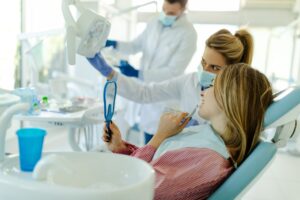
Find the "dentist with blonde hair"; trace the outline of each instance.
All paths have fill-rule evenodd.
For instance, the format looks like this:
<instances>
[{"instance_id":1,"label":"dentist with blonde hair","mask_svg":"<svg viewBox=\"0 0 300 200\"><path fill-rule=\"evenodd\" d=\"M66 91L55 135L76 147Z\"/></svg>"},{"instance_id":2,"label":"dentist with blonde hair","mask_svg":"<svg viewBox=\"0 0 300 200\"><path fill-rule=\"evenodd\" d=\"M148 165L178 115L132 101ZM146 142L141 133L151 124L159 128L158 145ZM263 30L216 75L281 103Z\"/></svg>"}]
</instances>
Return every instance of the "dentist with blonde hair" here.
<instances>
[{"instance_id":1,"label":"dentist with blonde hair","mask_svg":"<svg viewBox=\"0 0 300 200\"><path fill-rule=\"evenodd\" d=\"M109 40L107 41L106 46L111 46L123 55L131 55L141 52L142 54L141 63L139 68L134 67L124 60L120 62L120 72L126 76L133 77L147 83L152 82L160 82L183 74L188 65L191 60L193 55L196 50L197 38L197 34L191 22L189 22L185 13L186 7L188 0L164 0L160 15L151 20L143 32L136 38L132 41L128 42ZM155 131L155 127L158 123L158 118L166 105L171 103L170 101L165 103L159 103L143 105L141 107L140 126L145 134L145 144L150 139ZM177 102L172 102L174 106L178 107Z\"/></svg>"},{"instance_id":2,"label":"dentist with blonde hair","mask_svg":"<svg viewBox=\"0 0 300 200\"><path fill-rule=\"evenodd\" d=\"M175 100L179 101L181 111L189 113L195 108L201 98L199 94L201 91L210 85L211 81L220 70L230 64L242 63L251 64L253 55L253 39L251 34L246 30L242 29L238 30L233 34L225 29L221 29L209 37L206 41L206 47L203 54L198 72L187 74L168 80L158 83L150 83L146 84L127 77L114 71L99 54L90 60L92 60L91 64L109 80L112 79L116 80L118 85L118 94L130 100L141 103L148 103L159 102L169 100ZM203 120L198 115L194 115L189 125L195 125L203 123ZM157 124L153 123L153 129L157 130ZM107 70L106 75L103 72Z\"/></svg>"}]
</instances>

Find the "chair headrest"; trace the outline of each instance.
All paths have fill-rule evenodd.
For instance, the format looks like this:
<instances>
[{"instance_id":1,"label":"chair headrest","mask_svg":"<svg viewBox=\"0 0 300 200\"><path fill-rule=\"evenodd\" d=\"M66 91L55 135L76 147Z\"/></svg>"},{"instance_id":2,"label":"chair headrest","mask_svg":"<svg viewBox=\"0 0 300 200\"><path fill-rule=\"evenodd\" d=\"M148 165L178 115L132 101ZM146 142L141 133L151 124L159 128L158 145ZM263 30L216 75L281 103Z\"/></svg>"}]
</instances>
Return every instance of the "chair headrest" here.
<instances>
[{"instance_id":1,"label":"chair headrest","mask_svg":"<svg viewBox=\"0 0 300 200\"><path fill-rule=\"evenodd\" d=\"M264 127L267 128L273 127L277 127L295 120L296 119L297 119L300 113L300 86L292 86L276 94L274 99L272 103L267 110L265 116L264 123Z\"/></svg>"}]
</instances>

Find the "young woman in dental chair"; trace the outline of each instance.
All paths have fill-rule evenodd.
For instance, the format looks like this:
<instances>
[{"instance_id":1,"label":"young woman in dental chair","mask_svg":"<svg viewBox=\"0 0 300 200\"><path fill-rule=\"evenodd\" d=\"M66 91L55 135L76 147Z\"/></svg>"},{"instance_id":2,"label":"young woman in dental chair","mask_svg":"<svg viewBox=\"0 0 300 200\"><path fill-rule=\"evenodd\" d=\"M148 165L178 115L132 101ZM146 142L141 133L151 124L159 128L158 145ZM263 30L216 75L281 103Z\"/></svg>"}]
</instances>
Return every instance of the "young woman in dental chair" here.
<instances>
[{"instance_id":1,"label":"young woman in dental chair","mask_svg":"<svg viewBox=\"0 0 300 200\"><path fill-rule=\"evenodd\" d=\"M156 173L155 194L155 199L180 199L184 200L189 199L205 199L229 176L236 166L239 166L245 158L257 144L262 128L265 111L272 101L272 90L269 82L263 74L245 64L234 64L226 67L219 73L211 87L205 90L201 93L202 99L198 113L202 117L211 123L184 128L190 119L185 119L188 113L166 113L161 116L158 130L154 136L146 146L139 148L122 140L120 132L116 124L111 123L110 128L112 132L112 139L107 143L106 129L104 125L103 139L112 152L125 154L140 158L151 164Z\"/></svg>"}]
</instances>

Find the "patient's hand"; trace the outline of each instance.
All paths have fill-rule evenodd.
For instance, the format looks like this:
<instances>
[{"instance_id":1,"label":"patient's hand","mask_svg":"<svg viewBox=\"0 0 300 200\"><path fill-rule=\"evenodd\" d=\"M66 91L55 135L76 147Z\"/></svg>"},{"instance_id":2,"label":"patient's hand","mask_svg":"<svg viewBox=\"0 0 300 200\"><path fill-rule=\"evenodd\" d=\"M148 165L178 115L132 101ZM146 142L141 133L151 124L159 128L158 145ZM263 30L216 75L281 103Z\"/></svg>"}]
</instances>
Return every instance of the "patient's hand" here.
<instances>
[{"instance_id":1,"label":"patient's hand","mask_svg":"<svg viewBox=\"0 0 300 200\"><path fill-rule=\"evenodd\" d=\"M109 126L112 133L110 141L107 136L107 128L105 123L103 129L103 134L102 138L103 140L106 144L109 150L113 152L119 152L127 148L123 141L121 137L121 135L120 131L116 125L112 122Z\"/></svg>"},{"instance_id":2,"label":"patient's hand","mask_svg":"<svg viewBox=\"0 0 300 200\"><path fill-rule=\"evenodd\" d=\"M187 113L165 113L161 116L158 129L152 140L148 143L156 148L162 143L163 139L164 140L167 138L177 134L182 131L182 130L188 123L190 119L185 119L185 117L189 114Z\"/></svg>"}]
</instances>

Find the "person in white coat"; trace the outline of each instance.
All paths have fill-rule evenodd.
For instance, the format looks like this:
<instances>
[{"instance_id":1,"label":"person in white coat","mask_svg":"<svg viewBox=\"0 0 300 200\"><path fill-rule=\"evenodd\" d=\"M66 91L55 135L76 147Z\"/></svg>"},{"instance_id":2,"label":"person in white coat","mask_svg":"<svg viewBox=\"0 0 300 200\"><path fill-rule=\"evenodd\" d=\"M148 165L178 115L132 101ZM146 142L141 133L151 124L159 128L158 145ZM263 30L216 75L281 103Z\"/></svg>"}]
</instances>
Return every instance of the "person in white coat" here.
<instances>
[{"instance_id":1,"label":"person in white coat","mask_svg":"<svg viewBox=\"0 0 300 200\"><path fill-rule=\"evenodd\" d=\"M200 94L203 89L210 86L211 81L220 70L230 64L241 63L251 64L253 55L253 39L251 34L246 30L241 29L232 34L227 29L221 29L209 37L206 41L206 47L203 54L198 72L187 74L168 80L158 83L152 83L146 84L119 74L112 69L105 61L99 53L94 58L88 59L91 64L109 80L112 79L116 80L118 87L118 94L133 101L141 103L146 103L160 102L172 99L180 101L180 110L184 112L191 112L200 99L201 98ZM196 116L191 120L191 123L196 124L203 123L203 120L202 120Z\"/></svg>"},{"instance_id":2,"label":"person in white coat","mask_svg":"<svg viewBox=\"0 0 300 200\"><path fill-rule=\"evenodd\" d=\"M183 74L191 59L196 50L197 38L197 34L191 22L189 22L184 12L187 4L187 0L165 0L162 7L163 11L160 15L149 22L146 28L137 38L130 42L125 42L110 40L107 41L106 46L112 46L119 52L125 55L135 54L142 51L141 65L138 69L132 66L126 61L120 61L120 70L125 76L135 77L144 82L160 82ZM153 125L157 126L159 117L166 104L164 103L157 103L155 104L142 105L141 110L140 125L146 136L146 142L150 139L151 135L156 131ZM173 101L174 106L177 104Z\"/></svg>"},{"instance_id":3,"label":"person in white coat","mask_svg":"<svg viewBox=\"0 0 300 200\"><path fill-rule=\"evenodd\" d=\"M120 63L121 71L124 75L138 78L146 82L159 81L163 81L172 77L181 75L185 70L196 50L197 38L197 34L191 22L189 22L184 12L186 8L187 0L165 0L163 6L163 10L158 17L156 17L149 22L146 28L137 38L130 42L125 42L109 40L106 42L106 46L112 46L119 52L126 55L136 54L137 53L142 52L141 65L139 69L131 68L128 63ZM136 73L131 70L133 70L138 71Z\"/></svg>"}]
</instances>

